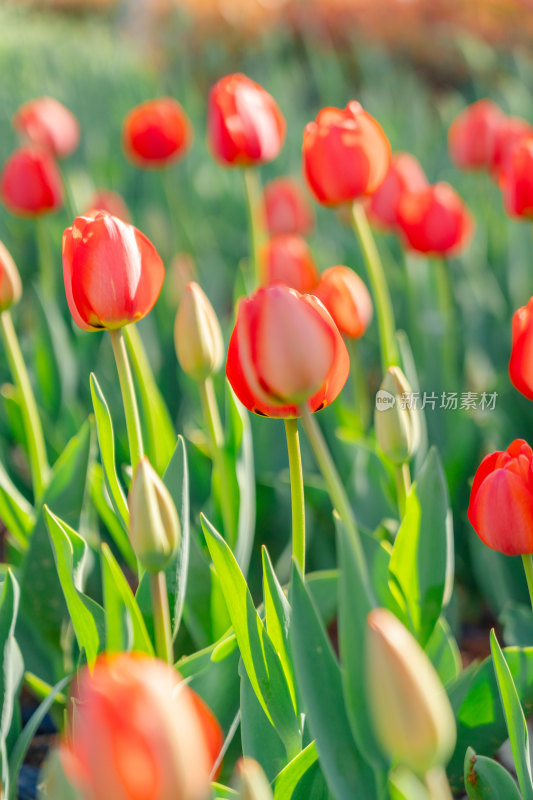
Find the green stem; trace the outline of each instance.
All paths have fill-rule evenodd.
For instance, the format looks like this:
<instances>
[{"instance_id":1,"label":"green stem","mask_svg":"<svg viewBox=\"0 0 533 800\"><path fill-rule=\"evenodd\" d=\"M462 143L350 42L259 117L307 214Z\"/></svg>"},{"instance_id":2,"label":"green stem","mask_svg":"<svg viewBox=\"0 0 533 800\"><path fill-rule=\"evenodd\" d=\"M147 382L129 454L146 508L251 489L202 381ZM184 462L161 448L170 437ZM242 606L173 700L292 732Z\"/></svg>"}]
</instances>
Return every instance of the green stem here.
<instances>
[{"instance_id":1,"label":"green stem","mask_svg":"<svg viewBox=\"0 0 533 800\"><path fill-rule=\"evenodd\" d=\"M19 400L28 452L35 502L41 497L49 477L49 468L44 437L35 399L18 340L9 310L5 310L0 315L0 328L12 376L18 391Z\"/></svg>"},{"instance_id":2,"label":"green stem","mask_svg":"<svg viewBox=\"0 0 533 800\"><path fill-rule=\"evenodd\" d=\"M61 175L64 192L65 203L64 203L66 212L68 216L70 226L78 214L70 182L64 169L61 169Z\"/></svg>"},{"instance_id":3,"label":"green stem","mask_svg":"<svg viewBox=\"0 0 533 800\"><path fill-rule=\"evenodd\" d=\"M262 218L261 203L261 189L258 171L251 167L243 169L243 175L247 205L249 231L250 239L251 258L253 266L254 285L253 289L257 288L261 282L261 277L259 251L264 237L264 222Z\"/></svg>"},{"instance_id":4,"label":"green stem","mask_svg":"<svg viewBox=\"0 0 533 800\"><path fill-rule=\"evenodd\" d=\"M35 696L40 700L44 700L50 693L53 687L49 684L31 672L25 670L24 675L24 682ZM64 706L67 706L67 698L61 691L54 696L54 703Z\"/></svg>"},{"instance_id":5,"label":"green stem","mask_svg":"<svg viewBox=\"0 0 533 800\"><path fill-rule=\"evenodd\" d=\"M352 217L354 229L360 244L366 265L375 303L379 332L383 372L385 373L388 367L399 364L399 354L395 336L396 330L392 303L385 275L381 261L367 218L363 204L356 201L352 207Z\"/></svg>"},{"instance_id":6,"label":"green stem","mask_svg":"<svg viewBox=\"0 0 533 800\"><path fill-rule=\"evenodd\" d=\"M370 599L373 600L373 593L360 537L355 519L345 490L324 438L315 418L306 407L302 414L302 423L324 480L333 505L345 527L351 535L355 550L355 554L361 581Z\"/></svg>"},{"instance_id":7,"label":"green stem","mask_svg":"<svg viewBox=\"0 0 533 800\"><path fill-rule=\"evenodd\" d=\"M523 554L522 557L524 569L528 587L530 599L533 609L533 556L530 554Z\"/></svg>"},{"instance_id":8,"label":"green stem","mask_svg":"<svg viewBox=\"0 0 533 800\"><path fill-rule=\"evenodd\" d=\"M360 348L358 340L348 338L347 342L350 358L350 369L352 377L354 400L354 405L359 418L361 433L365 433L368 427L370 419L370 406L369 402L367 382L362 363L360 353Z\"/></svg>"},{"instance_id":9,"label":"green stem","mask_svg":"<svg viewBox=\"0 0 533 800\"><path fill-rule=\"evenodd\" d=\"M36 228L36 240L38 253L40 277L40 283L44 298L47 300L56 296L56 277L59 266L56 268L55 261L52 253L50 239L47 232L45 219L40 217L35 220Z\"/></svg>"},{"instance_id":10,"label":"green stem","mask_svg":"<svg viewBox=\"0 0 533 800\"><path fill-rule=\"evenodd\" d=\"M424 776L425 784L428 791L429 800L453 800L452 794L447 776L445 770L441 767L434 767Z\"/></svg>"},{"instance_id":11,"label":"green stem","mask_svg":"<svg viewBox=\"0 0 533 800\"><path fill-rule=\"evenodd\" d=\"M120 384L126 420L132 470L135 472L135 467L144 454L143 448L141 428L138 408L129 360L127 353L123 331L119 329L109 331L113 348Z\"/></svg>"},{"instance_id":12,"label":"green stem","mask_svg":"<svg viewBox=\"0 0 533 800\"><path fill-rule=\"evenodd\" d=\"M156 655L165 662L172 664L174 659L173 652L171 629L170 616L165 572L160 571L150 574L150 581L152 597L156 650Z\"/></svg>"},{"instance_id":13,"label":"green stem","mask_svg":"<svg viewBox=\"0 0 533 800\"><path fill-rule=\"evenodd\" d=\"M398 506L400 514L400 519L403 519L405 512L407 495L411 487L411 478L408 463L403 463L405 464L395 466L395 475L397 490Z\"/></svg>"},{"instance_id":14,"label":"green stem","mask_svg":"<svg viewBox=\"0 0 533 800\"><path fill-rule=\"evenodd\" d=\"M433 263L437 295L437 302L443 326L440 337L443 351L443 372L447 379L455 386L457 382L457 343L456 336L457 326L455 322L455 308L452 287L450 279L449 266L443 258L434 258Z\"/></svg>"},{"instance_id":15,"label":"green stem","mask_svg":"<svg viewBox=\"0 0 533 800\"><path fill-rule=\"evenodd\" d=\"M172 247L175 251L183 249L190 253L194 257L196 254L195 247L190 234L188 226L185 220L185 211L182 206L181 199L174 187L177 182L171 168L163 168L161 171L162 184L167 206L172 234ZM179 236L176 234L179 229Z\"/></svg>"},{"instance_id":16,"label":"green stem","mask_svg":"<svg viewBox=\"0 0 533 800\"><path fill-rule=\"evenodd\" d=\"M302 465L300 449L297 418L284 419L288 451L291 489L292 517L292 553L303 574L305 573L305 506Z\"/></svg>"}]
</instances>

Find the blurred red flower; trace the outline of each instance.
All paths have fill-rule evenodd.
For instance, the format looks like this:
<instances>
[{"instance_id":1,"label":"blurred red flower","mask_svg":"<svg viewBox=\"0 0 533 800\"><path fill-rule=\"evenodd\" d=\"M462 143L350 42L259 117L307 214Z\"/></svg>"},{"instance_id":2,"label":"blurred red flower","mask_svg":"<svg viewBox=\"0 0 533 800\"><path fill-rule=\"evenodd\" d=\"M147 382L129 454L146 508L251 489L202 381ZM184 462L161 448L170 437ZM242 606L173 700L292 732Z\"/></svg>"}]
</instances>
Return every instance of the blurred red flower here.
<instances>
[{"instance_id":1,"label":"blurred red flower","mask_svg":"<svg viewBox=\"0 0 533 800\"><path fill-rule=\"evenodd\" d=\"M44 96L30 101L21 106L13 117L12 123L15 130L31 143L46 147L56 158L63 158L74 152L79 144L80 130L78 121L72 112L56 99Z\"/></svg>"},{"instance_id":2,"label":"blurred red flower","mask_svg":"<svg viewBox=\"0 0 533 800\"><path fill-rule=\"evenodd\" d=\"M122 139L124 150L128 158L140 168L160 168L176 161L184 155L192 140L192 127L180 103L170 96L146 101L131 110L126 116L123 122Z\"/></svg>"},{"instance_id":3,"label":"blurred red flower","mask_svg":"<svg viewBox=\"0 0 533 800\"><path fill-rule=\"evenodd\" d=\"M279 234L295 234L306 235L311 231L314 225L314 214L310 204L300 184L292 178L286 177L280 177L269 182L264 189L264 204L267 230L271 236Z\"/></svg>"},{"instance_id":4,"label":"blurred red flower","mask_svg":"<svg viewBox=\"0 0 533 800\"><path fill-rule=\"evenodd\" d=\"M358 338L362 336L371 320L373 312L373 307L370 295L364 282L353 270L346 266L338 265L325 270L320 277L319 283L313 290L313 294L320 299L331 315L340 332L351 338Z\"/></svg>"},{"instance_id":5,"label":"blurred red flower","mask_svg":"<svg viewBox=\"0 0 533 800\"><path fill-rule=\"evenodd\" d=\"M407 244L412 250L422 253L444 256L456 255L468 245L474 229L473 218L461 198L449 184L441 182L417 191L404 194L398 206L398 224Z\"/></svg>"},{"instance_id":6,"label":"blurred red flower","mask_svg":"<svg viewBox=\"0 0 533 800\"><path fill-rule=\"evenodd\" d=\"M274 236L262 245L260 252L261 285L265 286L280 283L304 293L312 291L319 279L318 270L308 244L301 236L288 234L282 234Z\"/></svg>"},{"instance_id":7,"label":"blurred red flower","mask_svg":"<svg viewBox=\"0 0 533 800\"><path fill-rule=\"evenodd\" d=\"M368 209L370 221L382 227L394 229L398 224L398 208L403 195L411 191L417 191L427 187L428 181L420 164L415 157L407 153L395 153L392 157L390 167L384 180L369 200Z\"/></svg>"},{"instance_id":8,"label":"blurred red flower","mask_svg":"<svg viewBox=\"0 0 533 800\"><path fill-rule=\"evenodd\" d=\"M451 124L448 135L448 143L451 160L460 168L465 170L490 169L496 157L495 152L497 140L500 129L506 118L503 112L495 103L488 99L482 99L464 108Z\"/></svg>"},{"instance_id":9,"label":"blurred red flower","mask_svg":"<svg viewBox=\"0 0 533 800\"><path fill-rule=\"evenodd\" d=\"M61 176L54 158L47 149L34 145L25 145L18 149L9 156L4 165L0 177L0 195L5 206L11 213L22 216L34 217L58 210L63 204L63 188Z\"/></svg>"}]
</instances>

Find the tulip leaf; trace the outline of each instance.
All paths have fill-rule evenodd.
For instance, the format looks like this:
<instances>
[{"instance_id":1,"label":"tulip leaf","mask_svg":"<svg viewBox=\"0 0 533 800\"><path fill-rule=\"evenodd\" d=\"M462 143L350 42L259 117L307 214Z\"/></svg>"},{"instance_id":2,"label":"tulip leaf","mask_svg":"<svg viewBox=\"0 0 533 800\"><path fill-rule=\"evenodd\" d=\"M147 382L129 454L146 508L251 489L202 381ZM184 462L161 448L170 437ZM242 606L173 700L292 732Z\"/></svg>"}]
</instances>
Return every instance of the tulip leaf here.
<instances>
[{"instance_id":1,"label":"tulip leaf","mask_svg":"<svg viewBox=\"0 0 533 800\"><path fill-rule=\"evenodd\" d=\"M24 668L21 654L15 638L15 629L19 607L20 597L20 588L11 570L8 570L0 595L0 753L0 785L4 786L6 792L9 791L9 775L7 759L8 742L17 732L17 728L19 723L17 698L22 681Z\"/></svg>"},{"instance_id":2,"label":"tulip leaf","mask_svg":"<svg viewBox=\"0 0 533 800\"><path fill-rule=\"evenodd\" d=\"M252 436L249 413L236 396L226 380L229 409L229 416L234 442L234 471L236 475L239 491L239 506L237 536L235 551L237 561L245 577L248 571L254 540L256 517L256 495L254 457Z\"/></svg>"},{"instance_id":3,"label":"tulip leaf","mask_svg":"<svg viewBox=\"0 0 533 800\"><path fill-rule=\"evenodd\" d=\"M510 646L528 646L533 640L533 613L530 605L529 607L518 603L511 602L506 604L501 613L499 619L503 627L503 637L506 644Z\"/></svg>"},{"instance_id":4,"label":"tulip leaf","mask_svg":"<svg viewBox=\"0 0 533 800\"><path fill-rule=\"evenodd\" d=\"M404 615L403 621L416 637L422 646L426 645L450 596L453 583L453 532L446 480L435 448L431 448L421 469L407 497L405 513L394 544L390 562L390 584L391 590Z\"/></svg>"},{"instance_id":5,"label":"tulip leaf","mask_svg":"<svg viewBox=\"0 0 533 800\"><path fill-rule=\"evenodd\" d=\"M284 800L287 798L292 798L298 784L301 779L310 768L316 763L318 756L315 742L313 741L292 760L277 776L274 783L274 800Z\"/></svg>"},{"instance_id":6,"label":"tulip leaf","mask_svg":"<svg viewBox=\"0 0 533 800\"><path fill-rule=\"evenodd\" d=\"M61 762L60 751L58 747L50 750L45 762L44 763L40 775L38 800L81 800L81 796L78 790L68 781Z\"/></svg>"},{"instance_id":7,"label":"tulip leaf","mask_svg":"<svg viewBox=\"0 0 533 800\"><path fill-rule=\"evenodd\" d=\"M132 570L136 572L138 567L136 557L131 546L128 534L125 529L123 521L119 518L110 501L107 488L103 469L100 463L93 463L90 478L90 496L97 512L125 561Z\"/></svg>"},{"instance_id":8,"label":"tulip leaf","mask_svg":"<svg viewBox=\"0 0 533 800\"><path fill-rule=\"evenodd\" d=\"M232 800L232 798L238 798L238 793L233 789L224 786L218 783L212 783L211 785L214 792L214 800Z\"/></svg>"},{"instance_id":9,"label":"tulip leaf","mask_svg":"<svg viewBox=\"0 0 533 800\"><path fill-rule=\"evenodd\" d=\"M398 766L389 772L389 782L388 787L390 795L390 800L431 800L428 792L426 788L421 782L411 771L404 767Z\"/></svg>"},{"instance_id":10,"label":"tulip leaf","mask_svg":"<svg viewBox=\"0 0 533 800\"><path fill-rule=\"evenodd\" d=\"M318 611L304 583L297 567L294 563L289 598L292 610L290 633L290 640L298 692L307 711L306 718L317 748L322 769L331 792L337 800L351 800L359 796L369 800L382 799L385 774L378 776L362 758L355 743L346 710L343 692L341 671L326 632L320 620Z\"/></svg>"},{"instance_id":11,"label":"tulip leaf","mask_svg":"<svg viewBox=\"0 0 533 800\"><path fill-rule=\"evenodd\" d=\"M462 670L461 657L458 645L451 632L449 625L444 617L440 617L425 648L426 653L432 662L439 675L442 683L446 686L452 681L458 678Z\"/></svg>"},{"instance_id":12,"label":"tulip leaf","mask_svg":"<svg viewBox=\"0 0 533 800\"><path fill-rule=\"evenodd\" d=\"M464 773L465 787L469 800L522 800L522 797L512 776L500 763L488 757L476 755L472 748L468 748L465 756Z\"/></svg>"},{"instance_id":13,"label":"tulip leaf","mask_svg":"<svg viewBox=\"0 0 533 800\"><path fill-rule=\"evenodd\" d=\"M504 711L518 781L524 800L533 800L533 784L532 779L527 724L517 691L508 664L492 629L490 637L491 650L497 682Z\"/></svg>"},{"instance_id":14,"label":"tulip leaf","mask_svg":"<svg viewBox=\"0 0 533 800\"><path fill-rule=\"evenodd\" d=\"M2 462L0 462L0 516L6 527L20 542L25 543L35 523L35 515L32 506L12 482Z\"/></svg>"},{"instance_id":15,"label":"tulip leaf","mask_svg":"<svg viewBox=\"0 0 533 800\"><path fill-rule=\"evenodd\" d=\"M263 545L262 550L264 602L267 632L280 658L294 706L297 707L294 685L294 673L288 650L288 639L290 623L290 606L274 571L267 549Z\"/></svg>"},{"instance_id":16,"label":"tulip leaf","mask_svg":"<svg viewBox=\"0 0 533 800\"><path fill-rule=\"evenodd\" d=\"M273 780L286 764L288 759L283 742L276 730L271 724L262 707L251 684L241 659L239 667L240 681L240 727L243 756L255 759L260 764L268 779Z\"/></svg>"}]
</instances>

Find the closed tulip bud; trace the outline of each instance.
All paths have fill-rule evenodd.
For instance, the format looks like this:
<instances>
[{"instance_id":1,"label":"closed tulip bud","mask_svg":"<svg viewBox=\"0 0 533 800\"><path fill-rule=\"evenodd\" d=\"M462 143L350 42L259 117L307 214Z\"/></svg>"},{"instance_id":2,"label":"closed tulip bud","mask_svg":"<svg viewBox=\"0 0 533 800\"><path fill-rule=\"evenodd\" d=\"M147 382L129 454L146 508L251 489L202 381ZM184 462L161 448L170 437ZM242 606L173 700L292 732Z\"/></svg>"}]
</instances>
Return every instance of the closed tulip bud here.
<instances>
[{"instance_id":1,"label":"closed tulip bud","mask_svg":"<svg viewBox=\"0 0 533 800\"><path fill-rule=\"evenodd\" d=\"M192 139L192 127L180 103L173 98L166 97L146 101L135 107L128 113L123 122L122 139L125 154L133 163L142 168L159 168L175 162L185 154Z\"/></svg>"},{"instance_id":2,"label":"closed tulip bud","mask_svg":"<svg viewBox=\"0 0 533 800\"><path fill-rule=\"evenodd\" d=\"M380 124L356 102L352 100L344 110L328 107L321 110L315 121L308 123L304 131L302 152L304 173L310 188L319 203L330 206L340 205L372 194L381 185L388 171L391 155L390 144Z\"/></svg>"},{"instance_id":3,"label":"closed tulip bud","mask_svg":"<svg viewBox=\"0 0 533 800\"><path fill-rule=\"evenodd\" d=\"M521 307L514 313L512 323L512 347L509 365L509 374L512 385L528 399L533 400L533 365L530 355L533 345L533 296L526 306Z\"/></svg>"},{"instance_id":4,"label":"closed tulip bud","mask_svg":"<svg viewBox=\"0 0 533 800\"><path fill-rule=\"evenodd\" d=\"M79 124L75 116L64 105L54 98L44 96L30 101L21 106L15 114L12 120L13 128L29 142L43 147L49 150L51 154L58 158L62 158L68 156L74 152L79 144L80 134Z\"/></svg>"},{"instance_id":5,"label":"closed tulip bud","mask_svg":"<svg viewBox=\"0 0 533 800\"><path fill-rule=\"evenodd\" d=\"M310 248L306 241L300 235L286 234L281 234L273 237L263 244L260 251L260 263L261 285L266 286L281 283L302 293L311 292L319 280L319 273Z\"/></svg>"},{"instance_id":6,"label":"closed tulip bud","mask_svg":"<svg viewBox=\"0 0 533 800\"><path fill-rule=\"evenodd\" d=\"M500 183L503 193L505 209L509 215L518 218L533 218L533 135L522 139L515 145L508 157L500 178Z\"/></svg>"},{"instance_id":7,"label":"closed tulip bud","mask_svg":"<svg viewBox=\"0 0 533 800\"><path fill-rule=\"evenodd\" d=\"M257 761L251 758L246 757L240 759L237 763L236 768L238 800L273 800L274 796L269 782L263 770Z\"/></svg>"},{"instance_id":8,"label":"closed tulip bud","mask_svg":"<svg viewBox=\"0 0 533 800\"><path fill-rule=\"evenodd\" d=\"M471 215L463 201L449 184L441 182L418 191L405 193L401 198L398 208L398 224L408 247L417 252L440 256L458 255L468 245L473 234L474 224Z\"/></svg>"},{"instance_id":9,"label":"closed tulip bud","mask_svg":"<svg viewBox=\"0 0 533 800\"><path fill-rule=\"evenodd\" d=\"M341 333L351 338L358 338L363 335L372 317L373 309L371 298L365 283L353 270L346 266L338 265L325 270L320 277L320 281L313 290L313 294L319 298L330 313L338 328Z\"/></svg>"},{"instance_id":10,"label":"closed tulip bud","mask_svg":"<svg viewBox=\"0 0 533 800\"><path fill-rule=\"evenodd\" d=\"M376 397L375 426L376 435L379 446L383 453L395 464L400 465L408 461L417 451L420 441L420 423L416 409L410 408L410 404L404 399L413 392L404 374L398 367L393 366L388 368Z\"/></svg>"},{"instance_id":11,"label":"closed tulip bud","mask_svg":"<svg viewBox=\"0 0 533 800\"><path fill-rule=\"evenodd\" d=\"M504 116L497 128L493 157L491 167L491 172L494 178L499 181L502 173L507 167L509 158L518 142L525 137L529 137L533 135L533 126L528 122L522 118L509 116Z\"/></svg>"},{"instance_id":12,"label":"closed tulip bud","mask_svg":"<svg viewBox=\"0 0 533 800\"><path fill-rule=\"evenodd\" d=\"M184 372L197 381L203 381L213 373L219 370L223 362L224 350L221 329L215 312L204 292L196 282L188 283L177 312L174 335L176 351L179 362Z\"/></svg>"},{"instance_id":13,"label":"closed tulip bud","mask_svg":"<svg viewBox=\"0 0 533 800\"><path fill-rule=\"evenodd\" d=\"M497 451L484 458L475 475L471 490L468 517L477 534L488 547L508 555L521 555L533 553L533 450L524 440L517 439L504 451Z\"/></svg>"},{"instance_id":14,"label":"closed tulip bud","mask_svg":"<svg viewBox=\"0 0 533 800\"><path fill-rule=\"evenodd\" d=\"M414 638L396 617L387 609L377 608L369 614L367 624L367 652L366 657L367 679L371 712L377 737L385 753L398 764L406 766L421 777L435 767L444 767L452 755L456 739L456 725L450 702L435 670L428 657Z\"/></svg>"},{"instance_id":15,"label":"closed tulip bud","mask_svg":"<svg viewBox=\"0 0 533 800\"><path fill-rule=\"evenodd\" d=\"M371 222L385 229L395 229L398 224L398 210L402 197L409 192L418 191L427 187L428 181L420 164L415 157L407 153L396 153L392 157L389 169L383 182L371 197L368 206L368 212Z\"/></svg>"},{"instance_id":16,"label":"closed tulip bud","mask_svg":"<svg viewBox=\"0 0 533 800\"><path fill-rule=\"evenodd\" d=\"M22 287L19 273L14 261L4 244L0 240L0 313L18 302L22 293Z\"/></svg>"},{"instance_id":17,"label":"closed tulip bud","mask_svg":"<svg viewBox=\"0 0 533 800\"><path fill-rule=\"evenodd\" d=\"M464 108L450 126L448 137L449 152L451 159L460 169L469 170L490 169L494 159L497 135L505 116L499 107L489 99L482 99Z\"/></svg>"},{"instance_id":18,"label":"closed tulip bud","mask_svg":"<svg viewBox=\"0 0 533 800\"><path fill-rule=\"evenodd\" d=\"M269 162L277 157L284 142L286 125L283 115L273 97L259 85L243 74L231 74L219 80L212 88L209 95L208 110L208 140L211 151L216 160L225 165L246 167Z\"/></svg>"},{"instance_id":19,"label":"closed tulip bud","mask_svg":"<svg viewBox=\"0 0 533 800\"><path fill-rule=\"evenodd\" d=\"M58 210L63 204L63 188L61 176L54 158L47 149L33 144L21 147L9 156L3 167L0 177L0 195L3 203L10 212L16 215L30 217L35 217Z\"/></svg>"},{"instance_id":20,"label":"closed tulip bud","mask_svg":"<svg viewBox=\"0 0 533 800\"><path fill-rule=\"evenodd\" d=\"M66 775L74 786L80 790L84 800L205 800L210 791L210 772L213 766L213 733L221 741L221 731L212 714L173 668L161 661L141 654L123 653L100 656L91 672L86 666L76 680L69 723L61 745L61 759Z\"/></svg>"},{"instance_id":21,"label":"closed tulip bud","mask_svg":"<svg viewBox=\"0 0 533 800\"><path fill-rule=\"evenodd\" d=\"M177 550L181 534L179 518L170 493L149 462L144 456L137 465L128 498L130 517L129 535L132 548L144 567L151 572L159 571L165 568Z\"/></svg>"},{"instance_id":22,"label":"closed tulip bud","mask_svg":"<svg viewBox=\"0 0 533 800\"><path fill-rule=\"evenodd\" d=\"M333 320L321 302L311 295L303 295L281 284L259 289L249 298L243 298L239 303L237 319L229 344L226 372L229 381L237 396L250 411L265 416L283 418L299 417L305 404L314 413L333 401L343 388L349 374L349 359L346 347Z\"/></svg>"},{"instance_id":23,"label":"closed tulip bud","mask_svg":"<svg viewBox=\"0 0 533 800\"><path fill-rule=\"evenodd\" d=\"M314 214L309 202L298 182L288 177L280 177L271 181L265 186L263 195L266 221L268 233L272 236L280 234L292 234L307 235L314 227Z\"/></svg>"}]
</instances>

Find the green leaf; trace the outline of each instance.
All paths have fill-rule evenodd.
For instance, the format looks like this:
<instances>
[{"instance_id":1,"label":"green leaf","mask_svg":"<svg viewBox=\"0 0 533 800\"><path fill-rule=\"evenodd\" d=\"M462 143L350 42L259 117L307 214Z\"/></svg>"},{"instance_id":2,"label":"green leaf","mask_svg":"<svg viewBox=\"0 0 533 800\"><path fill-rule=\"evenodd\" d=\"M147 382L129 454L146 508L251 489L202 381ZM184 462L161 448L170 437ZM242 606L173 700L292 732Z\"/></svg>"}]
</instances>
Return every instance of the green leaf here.
<instances>
[{"instance_id":1,"label":"green leaf","mask_svg":"<svg viewBox=\"0 0 533 800\"><path fill-rule=\"evenodd\" d=\"M17 699L24 672L24 667L20 651L15 638L15 629L19 606L20 596L20 590L17 582L12 572L8 569L0 597L0 776L6 792L8 791L9 777L7 760L8 740L10 733L14 730L13 725L16 718L18 724L18 710Z\"/></svg>"},{"instance_id":2,"label":"green leaf","mask_svg":"<svg viewBox=\"0 0 533 800\"><path fill-rule=\"evenodd\" d=\"M458 645L452 634L448 624L445 618L441 617L438 621L429 640L426 645L425 650L437 671L442 682L446 686L452 681L457 679L462 670L461 656Z\"/></svg>"},{"instance_id":3,"label":"green leaf","mask_svg":"<svg viewBox=\"0 0 533 800\"><path fill-rule=\"evenodd\" d=\"M38 790L38 800L81 800L81 795L68 780L62 766L59 748L55 748L50 751L42 768Z\"/></svg>"},{"instance_id":4,"label":"green leaf","mask_svg":"<svg viewBox=\"0 0 533 800\"><path fill-rule=\"evenodd\" d=\"M243 662L251 684L266 715L276 729L291 757L300 750L301 730L279 656L254 606L252 598L243 575L229 546L206 519L202 515L202 525L209 550L222 587Z\"/></svg>"},{"instance_id":5,"label":"green leaf","mask_svg":"<svg viewBox=\"0 0 533 800\"><path fill-rule=\"evenodd\" d=\"M533 800L533 789L528 738L528 730L525 717L511 673L493 630L491 630L490 639L492 656L501 699L506 721L513 758L520 788L525 800Z\"/></svg>"},{"instance_id":6,"label":"green leaf","mask_svg":"<svg viewBox=\"0 0 533 800\"><path fill-rule=\"evenodd\" d=\"M269 780L273 780L287 763L287 754L282 740L266 715L259 701L240 659L239 672L241 677L240 688L240 727L243 756L255 759L261 766Z\"/></svg>"},{"instance_id":7,"label":"green leaf","mask_svg":"<svg viewBox=\"0 0 533 800\"><path fill-rule=\"evenodd\" d=\"M316 761L318 756L314 740L286 766L278 775L275 780L274 787L274 800L287 800L291 798L300 780Z\"/></svg>"},{"instance_id":8,"label":"green leaf","mask_svg":"<svg viewBox=\"0 0 533 800\"><path fill-rule=\"evenodd\" d=\"M230 433L234 439L234 467L239 489L239 507L237 537L235 549L235 555L243 574L247 574L253 547L256 519L256 492L254 458L252 435L249 414L245 408L236 397L228 382L226 381L229 406Z\"/></svg>"},{"instance_id":9,"label":"green leaf","mask_svg":"<svg viewBox=\"0 0 533 800\"><path fill-rule=\"evenodd\" d=\"M127 531L129 524L129 512L125 495L119 480L116 468L115 455L114 433L112 420L108 405L95 375L91 372L90 379L91 393L95 417L100 452L106 480L112 502L115 509Z\"/></svg>"},{"instance_id":10,"label":"green leaf","mask_svg":"<svg viewBox=\"0 0 533 800\"><path fill-rule=\"evenodd\" d=\"M426 788L421 782L411 771L404 767L399 766L393 769L389 774L389 784L390 800L431 800Z\"/></svg>"},{"instance_id":11,"label":"green leaf","mask_svg":"<svg viewBox=\"0 0 533 800\"><path fill-rule=\"evenodd\" d=\"M288 650L288 640L290 624L290 606L274 571L267 549L263 545L262 550L263 576L263 584L266 624L268 634L281 661L295 710L297 706L294 683L294 673Z\"/></svg>"},{"instance_id":12,"label":"green leaf","mask_svg":"<svg viewBox=\"0 0 533 800\"><path fill-rule=\"evenodd\" d=\"M510 602L504 606L499 618L503 628L503 636L505 644L509 646L528 646L533 640L533 613L531 607L526 606L518 603Z\"/></svg>"},{"instance_id":13,"label":"green leaf","mask_svg":"<svg viewBox=\"0 0 533 800\"><path fill-rule=\"evenodd\" d=\"M93 463L90 478L90 496L96 510L125 561L135 573L138 568L137 559L130 543L129 537L122 520L118 516L109 499L103 469L100 463Z\"/></svg>"},{"instance_id":14,"label":"green leaf","mask_svg":"<svg viewBox=\"0 0 533 800\"><path fill-rule=\"evenodd\" d=\"M40 322L38 334L32 337L34 348L33 360L43 404L50 412L53 418L57 418L61 408L69 404L75 396L78 377L78 362L72 348L72 339L56 299L49 297L44 298L40 291L36 291L38 303L34 306Z\"/></svg>"},{"instance_id":15,"label":"green leaf","mask_svg":"<svg viewBox=\"0 0 533 800\"><path fill-rule=\"evenodd\" d=\"M307 713L307 721L318 751L321 765L328 785L336 800L352 800L356 797L363 797L367 800L376 800L383 797L380 787L385 779L384 775L377 778L370 766L363 760L355 744L345 706L340 668L327 635L321 623L317 609L301 577L297 567L293 564L292 576L289 597L292 612L291 617L290 640L298 690Z\"/></svg>"},{"instance_id":16,"label":"green leaf","mask_svg":"<svg viewBox=\"0 0 533 800\"><path fill-rule=\"evenodd\" d=\"M427 643L444 607L449 599L453 583L453 532L451 514L445 477L435 448L431 448L425 461L407 497L405 514L395 541L390 562L391 589L399 605L403 608L405 616L403 620L423 646Z\"/></svg>"},{"instance_id":17,"label":"green leaf","mask_svg":"<svg viewBox=\"0 0 533 800\"><path fill-rule=\"evenodd\" d=\"M8 474L2 462L0 462L0 494L2 498L2 519L8 530L14 534L19 540L25 542L35 523L35 514L31 505L28 501L19 491L13 483ZM5 518L9 515L9 519Z\"/></svg>"},{"instance_id":18,"label":"green leaf","mask_svg":"<svg viewBox=\"0 0 533 800\"><path fill-rule=\"evenodd\" d=\"M472 748L468 748L465 756L464 773L465 787L469 800L522 800L521 795L513 778L501 764L487 757L476 755Z\"/></svg>"},{"instance_id":19,"label":"green leaf","mask_svg":"<svg viewBox=\"0 0 533 800\"><path fill-rule=\"evenodd\" d=\"M106 651L111 652L119 652L130 650L154 655L154 650L141 612L130 587L122 571L107 544L103 543L102 548L102 561L104 601L106 632Z\"/></svg>"},{"instance_id":20,"label":"green leaf","mask_svg":"<svg viewBox=\"0 0 533 800\"><path fill-rule=\"evenodd\" d=\"M238 798L238 793L234 790L228 787L226 787L218 783L212 783L212 788L215 794L215 800L231 800L234 798Z\"/></svg>"},{"instance_id":21,"label":"green leaf","mask_svg":"<svg viewBox=\"0 0 533 800\"><path fill-rule=\"evenodd\" d=\"M104 611L95 601L83 594L81 588L85 558L87 553L87 546L82 537L58 518L45 506L44 511L53 546L57 570L80 650L85 651L88 663L92 666L98 654L105 623Z\"/></svg>"}]
</instances>

